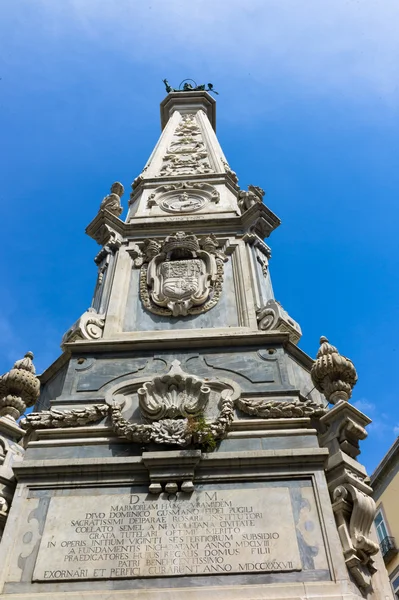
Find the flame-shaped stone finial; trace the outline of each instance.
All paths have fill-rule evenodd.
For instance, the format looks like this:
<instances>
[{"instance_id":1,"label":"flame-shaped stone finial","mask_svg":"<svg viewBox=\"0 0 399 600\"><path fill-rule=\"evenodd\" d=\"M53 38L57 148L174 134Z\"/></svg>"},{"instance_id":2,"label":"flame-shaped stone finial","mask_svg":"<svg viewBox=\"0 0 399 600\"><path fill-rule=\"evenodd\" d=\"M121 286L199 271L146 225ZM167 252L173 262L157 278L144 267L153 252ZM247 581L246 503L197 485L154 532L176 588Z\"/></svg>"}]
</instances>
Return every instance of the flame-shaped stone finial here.
<instances>
[{"instance_id":1,"label":"flame-shaped stone finial","mask_svg":"<svg viewBox=\"0 0 399 600\"><path fill-rule=\"evenodd\" d=\"M33 352L27 352L23 358L16 361L12 369L0 377L0 416L7 416L15 420L19 418L26 408L33 405L39 396L40 388L40 384L39 379L35 376L36 371L32 361L34 357Z\"/></svg>"},{"instance_id":2,"label":"flame-shaped stone finial","mask_svg":"<svg viewBox=\"0 0 399 600\"><path fill-rule=\"evenodd\" d=\"M311 370L311 374L312 380L317 390L324 394L326 398L330 403L335 404L341 401L348 401L352 394L352 390L358 379L356 370L351 360L339 354L337 348L330 344L327 338L323 336L320 339L320 345L315 362Z\"/></svg>"}]
</instances>

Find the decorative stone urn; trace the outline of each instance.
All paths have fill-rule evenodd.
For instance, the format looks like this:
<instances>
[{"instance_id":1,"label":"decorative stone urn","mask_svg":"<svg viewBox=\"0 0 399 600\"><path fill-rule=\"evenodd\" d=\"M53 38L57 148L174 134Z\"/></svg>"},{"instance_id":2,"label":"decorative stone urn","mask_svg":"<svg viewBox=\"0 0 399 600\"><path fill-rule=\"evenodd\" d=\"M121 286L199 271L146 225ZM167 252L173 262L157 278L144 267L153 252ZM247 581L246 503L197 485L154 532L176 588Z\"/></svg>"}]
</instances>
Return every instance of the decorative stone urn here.
<instances>
[{"instance_id":1,"label":"decorative stone urn","mask_svg":"<svg viewBox=\"0 0 399 600\"><path fill-rule=\"evenodd\" d=\"M312 380L317 390L325 395L326 399L332 404L336 404L342 401L348 401L352 394L352 390L358 379L356 370L351 360L339 354L337 348L331 345L326 337L322 336L320 339L320 347L314 364L311 371Z\"/></svg>"},{"instance_id":2,"label":"decorative stone urn","mask_svg":"<svg viewBox=\"0 0 399 600\"><path fill-rule=\"evenodd\" d=\"M32 352L27 352L24 358L15 362L14 367L0 378L0 416L6 416L16 420L23 414L26 409L34 404L39 396L40 390L40 384L39 380L35 375L36 371L32 361L34 356Z\"/></svg>"}]
</instances>

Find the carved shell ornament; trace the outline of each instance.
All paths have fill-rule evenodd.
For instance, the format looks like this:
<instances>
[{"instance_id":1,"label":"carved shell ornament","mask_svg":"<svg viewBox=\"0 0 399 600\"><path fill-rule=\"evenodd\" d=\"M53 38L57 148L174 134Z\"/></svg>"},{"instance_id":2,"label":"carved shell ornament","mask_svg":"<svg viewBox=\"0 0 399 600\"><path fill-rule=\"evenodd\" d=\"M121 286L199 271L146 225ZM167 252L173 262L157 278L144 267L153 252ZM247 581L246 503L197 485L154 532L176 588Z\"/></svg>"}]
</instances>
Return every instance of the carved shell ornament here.
<instances>
[{"instance_id":1,"label":"carved shell ornament","mask_svg":"<svg viewBox=\"0 0 399 600\"><path fill-rule=\"evenodd\" d=\"M137 390L141 415L147 423L131 422L122 415L125 402L123 394L115 392L108 401L110 405L110 413L113 429L119 435L137 443L148 443L169 444L185 447L191 443L202 444L209 434L216 440L222 438L228 430L234 418L234 403L241 393L236 384L219 380L205 381L183 371L180 366L180 361L174 360L168 373L156 377L145 383ZM208 422L203 421L204 426L201 431L196 428L197 419L202 417L211 397L212 391L217 399L219 413L215 420Z\"/></svg>"},{"instance_id":2,"label":"carved shell ornament","mask_svg":"<svg viewBox=\"0 0 399 600\"><path fill-rule=\"evenodd\" d=\"M141 268L140 279L140 297L145 308L153 313L164 316L183 317L189 315L203 313L215 306L221 295L223 279L223 262L227 259L219 249L217 239L212 235L199 239L192 233L177 232L176 234L167 237L161 245L155 240L148 240L144 247L144 263Z\"/></svg>"},{"instance_id":3,"label":"carved shell ornament","mask_svg":"<svg viewBox=\"0 0 399 600\"><path fill-rule=\"evenodd\" d=\"M179 361L175 360L172 364L170 371L165 375L156 377L151 381L144 383L142 387L138 389L139 404L142 415L148 420L152 421L167 417L171 418L196 416L204 410L208 402L211 390L203 381L182 371Z\"/></svg>"}]
</instances>

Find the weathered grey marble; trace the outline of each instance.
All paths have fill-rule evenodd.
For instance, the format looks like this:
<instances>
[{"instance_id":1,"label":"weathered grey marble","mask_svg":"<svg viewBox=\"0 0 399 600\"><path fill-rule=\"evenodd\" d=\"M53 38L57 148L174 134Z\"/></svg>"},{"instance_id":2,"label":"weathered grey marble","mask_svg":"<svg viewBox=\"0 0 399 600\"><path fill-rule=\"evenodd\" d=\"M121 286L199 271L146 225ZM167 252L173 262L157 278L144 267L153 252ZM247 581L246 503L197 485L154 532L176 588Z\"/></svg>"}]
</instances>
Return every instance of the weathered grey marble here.
<instances>
[{"instance_id":1,"label":"weathered grey marble","mask_svg":"<svg viewBox=\"0 0 399 600\"><path fill-rule=\"evenodd\" d=\"M126 222L120 220L120 183L86 230L101 247L95 259L97 274L92 305L65 335L62 354L41 376L41 396L31 417L23 421L25 457L6 466L0 446L0 485L5 472L16 489L0 546L0 600L245 600L393 600L380 553L366 530L371 513L365 469L355 460L368 419L346 403L329 411L322 387L327 361L319 356L317 390L310 375L314 361L297 346L301 328L274 298L269 266L271 250L263 240L281 223L263 201L263 192L256 184L243 191L216 138L215 101L206 91L172 92L161 105L163 133L144 169L133 182ZM336 359L335 372L344 378Z\"/></svg>"}]
</instances>

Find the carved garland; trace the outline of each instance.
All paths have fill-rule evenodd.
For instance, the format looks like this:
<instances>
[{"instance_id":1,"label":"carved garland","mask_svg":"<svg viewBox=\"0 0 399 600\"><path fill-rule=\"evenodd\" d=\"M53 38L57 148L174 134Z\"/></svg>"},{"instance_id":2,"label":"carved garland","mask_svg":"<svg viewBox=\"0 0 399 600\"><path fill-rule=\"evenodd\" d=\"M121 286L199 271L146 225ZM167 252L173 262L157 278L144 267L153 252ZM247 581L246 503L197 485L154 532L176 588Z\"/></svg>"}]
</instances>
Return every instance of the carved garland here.
<instances>
[{"instance_id":1,"label":"carved garland","mask_svg":"<svg viewBox=\"0 0 399 600\"><path fill-rule=\"evenodd\" d=\"M200 444L203 442L204 432L193 432L188 419L162 419L151 424L140 424L130 422L122 416L122 411L123 405L114 403L111 409L111 417L113 428L118 435L137 443L147 443L154 442L160 444L175 444L181 447L185 447L191 443ZM221 402L221 408L218 418L207 424L215 439L220 439L224 436L233 420L234 416L234 401L231 396L231 392L229 390L226 394L222 394Z\"/></svg>"},{"instance_id":2,"label":"carved garland","mask_svg":"<svg viewBox=\"0 0 399 600\"><path fill-rule=\"evenodd\" d=\"M43 411L36 413L31 413L25 416L19 423L24 430L33 429L58 428L83 426L98 421L108 415L109 407L107 404L95 404L97 405L87 406L82 409L78 409L59 411L55 409Z\"/></svg>"},{"instance_id":3,"label":"carved garland","mask_svg":"<svg viewBox=\"0 0 399 600\"><path fill-rule=\"evenodd\" d=\"M295 400L290 402L284 401L264 401L263 399L251 400L239 397L236 401L236 405L240 410L249 415L267 419L280 418L313 417L322 417L327 411L326 407L322 406L312 400L300 401L302 400Z\"/></svg>"}]
</instances>

